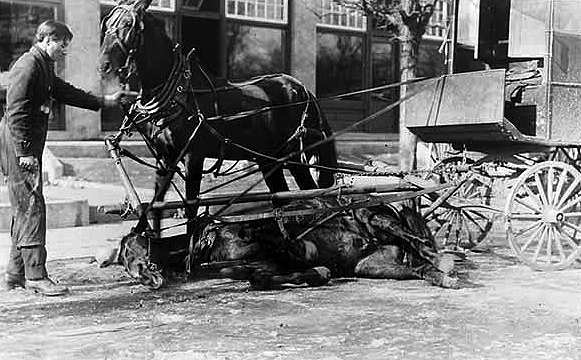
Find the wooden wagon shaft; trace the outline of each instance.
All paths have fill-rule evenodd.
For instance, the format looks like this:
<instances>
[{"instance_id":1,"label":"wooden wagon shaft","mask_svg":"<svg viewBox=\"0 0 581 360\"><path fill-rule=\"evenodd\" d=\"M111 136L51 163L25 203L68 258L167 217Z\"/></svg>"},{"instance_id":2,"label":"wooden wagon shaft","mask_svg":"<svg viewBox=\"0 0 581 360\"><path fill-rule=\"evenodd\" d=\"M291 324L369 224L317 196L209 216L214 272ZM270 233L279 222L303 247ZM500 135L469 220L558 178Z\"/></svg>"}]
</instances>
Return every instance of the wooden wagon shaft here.
<instances>
[{"instance_id":1,"label":"wooden wagon shaft","mask_svg":"<svg viewBox=\"0 0 581 360\"><path fill-rule=\"evenodd\" d=\"M207 206L224 205L230 202L234 198L234 203L242 203L270 201L309 199L320 197L334 197L344 195L358 195L362 194L402 192L416 193L423 188L407 183L398 183L375 186L363 186L359 187L347 186L341 186L325 189L301 190L272 193L264 192L256 193L252 193L240 196L236 193L224 194L218 196L206 197L200 198L196 200L187 201L187 206ZM180 201L170 201L166 202L153 202L151 209L159 210L180 209L185 207L184 202ZM455 183L451 183L432 187L428 189L427 193L442 190L455 185ZM414 195L409 197L410 198L418 195Z\"/></svg>"},{"instance_id":2,"label":"wooden wagon shaft","mask_svg":"<svg viewBox=\"0 0 581 360\"><path fill-rule=\"evenodd\" d=\"M306 216L321 213L327 213L338 212L372 206L397 202L407 200L430 193L447 189L454 187L456 183L448 183L429 188L413 191L404 191L394 194L370 195L365 199L349 204L321 209L322 208L311 209L289 210L284 212L277 209L263 213L255 214L235 215L218 217L217 219L226 222L240 222L265 219L270 218L277 218L299 216Z\"/></svg>"},{"instance_id":3,"label":"wooden wagon shaft","mask_svg":"<svg viewBox=\"0 0 581 360\"><path fill-rule=\"evenodd\" d=\"M142 214L144 208L138 205L142 203L137 192L131 181L131 180L121 160L119 144L119 139L114 137L109 137L105 139L106 148L111 158L114 162L119 175L122 182L126 190L129 201L136 211L137 211L138 215Z\"/></svg>"}]
</instances>

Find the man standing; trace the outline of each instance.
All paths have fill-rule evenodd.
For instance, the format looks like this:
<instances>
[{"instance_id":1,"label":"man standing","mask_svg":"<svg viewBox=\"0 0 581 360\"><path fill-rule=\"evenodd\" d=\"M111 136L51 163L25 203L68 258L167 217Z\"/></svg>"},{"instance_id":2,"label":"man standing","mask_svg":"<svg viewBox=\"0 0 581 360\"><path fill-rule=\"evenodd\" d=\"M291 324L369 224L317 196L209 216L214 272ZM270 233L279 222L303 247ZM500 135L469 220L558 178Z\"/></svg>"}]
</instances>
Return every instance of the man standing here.
<instances>
[{"instance_id":1,"label":"man standing","mask_svg":"<svg viewBox=\"0 0 581 360\"><path fill-rule=\"evenodd\" d=\"M77 88L57 77L54 72L54 62L65 57L66 49L73 36L71 30L63 23L53 20L49 20L39 25L36 32L34 45L15 62L9 73L5 115L0 122L0 169L6 178L12 211L11 236L11 249L4 287L8 290L23 287L48 296L61 295L69 291L67 287L54 283L48 276L46 268L46 212L43 194L42 169L41 161L48 130L48 116L54 100L73 106L97 111L104 106L116 106L126 93L122 92L98 97Z\"/></svg>"}]
</instances>

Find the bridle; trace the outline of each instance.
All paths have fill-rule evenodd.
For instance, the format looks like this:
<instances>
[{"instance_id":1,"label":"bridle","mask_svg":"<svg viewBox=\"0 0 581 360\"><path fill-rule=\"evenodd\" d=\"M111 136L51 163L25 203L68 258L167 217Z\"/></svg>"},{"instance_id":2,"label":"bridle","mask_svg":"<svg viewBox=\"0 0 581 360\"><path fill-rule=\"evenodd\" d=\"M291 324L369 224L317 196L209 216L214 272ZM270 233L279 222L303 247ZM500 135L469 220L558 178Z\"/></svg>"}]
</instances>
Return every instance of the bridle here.
<instances>
[{"instance_id":1,"label":"bridle","mask_svg":"<svg viewBox=\"0 0 581 360\"><path fill-rule=\"evenodd\" d=\"M135 56L139 47L143 44L143 37L142 33L144 29L143 18L142 20L143 13L140 11L135 11L131 6L121 4L114 7L102 21L101 26L101 44L107 35L113 38L113 42L110 46L112 47L117 46L126 58L125 64L116 70L118 77L123 84L127 84L131 76L137 73L136 58ZM122 23L126 14L131 14L131 23L126 26ZM120 36L121 30L128 26L130 27L124 37ZM112 24L106 29L106 23L112 20ZM111 72L110 68L104 72Z\"/></svg>"}]
</instances>

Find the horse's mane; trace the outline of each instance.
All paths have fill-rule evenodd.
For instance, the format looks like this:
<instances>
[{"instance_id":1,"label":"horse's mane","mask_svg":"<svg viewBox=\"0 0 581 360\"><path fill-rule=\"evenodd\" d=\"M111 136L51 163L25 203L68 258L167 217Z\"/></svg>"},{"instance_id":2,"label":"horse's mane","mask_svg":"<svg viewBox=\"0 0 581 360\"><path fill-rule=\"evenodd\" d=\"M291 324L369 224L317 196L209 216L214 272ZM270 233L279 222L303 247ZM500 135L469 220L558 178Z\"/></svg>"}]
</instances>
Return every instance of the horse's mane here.
<instances>
[{"instance_id":1,"label":"horse's mane","mask_svg":"<svg viewBox=\"0 0 581 360\"><path fill-rule=\"evenodd\" d=\"M161 19L148 12L145 12L143 20L148 26L145 27L144 31L151 31L152 33L156 33L160 36L164 43L169 44L170 48L173 47L174 42L171 38L167 33L165 27L165 22ZM149 26L150 25L153 27L149 28Z\"/></svg>"},{"instance_id":2,"label":"horse's mane","mask_svg":"<svg viewBox=\"0 0 581 360\"><path fill-rule=\"evenodd\" d=\"M141 84L150 88L158 85L164 82L172 66L174 58L174 49L175 43L168 35L165 29L165 23L160 19L148 12L145 12L142 19L144 23L143 35L145 39L142 49L142 53L138 57L142 59L147 59L146 64L146 70L142 75L146 77L141 79Z\"/></svg>"}]
</instances>

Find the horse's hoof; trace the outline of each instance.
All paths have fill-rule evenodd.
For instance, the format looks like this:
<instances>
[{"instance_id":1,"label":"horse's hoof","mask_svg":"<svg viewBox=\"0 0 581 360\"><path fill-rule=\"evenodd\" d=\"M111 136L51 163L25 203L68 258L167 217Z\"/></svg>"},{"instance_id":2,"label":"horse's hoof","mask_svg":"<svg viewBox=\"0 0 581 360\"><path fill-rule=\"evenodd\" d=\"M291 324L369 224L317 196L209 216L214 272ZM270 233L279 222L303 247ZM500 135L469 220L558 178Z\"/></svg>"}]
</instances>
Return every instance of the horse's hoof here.
<instances>
[{"instance_id":1,"label":"horse's hoof","mask_svg":"<svg viewBox=\"0 0 581 360\"><path fill-rule=\"evenodd\" d=\"M453 278L446 275L444 275L442 279L442 281L441 285L443 288L458 289L459 289L459 285L458 280L457 278Z\"/></svg>"},{"instance_id":2,"label":"horse's hoof","mask_svg":"<svg viewBox=\"0 0 581 360\"><path fill-rule=\"evenodd\" d=\"M440 255L438 260L437 263L437 268L445 274L449 274L454 268L455 264L455 255L454 255L446 253Z\"/></svg>"},{"instance_id":3,"label":"horse's hoof","mask_svg":"<svg viewBox=\"0 0 581 360\"><path fill-rule=\"evenodd\" d=\"M329 269L325 267L321 266L319 267L315 267L310 269L306 272L307 278L306 282L309 286L313 286L313 287L326 285L330 281L331 277L331 273Z\"/></svg>"},{"instance_id":4,"label":"horse's hoof","mask_svg":"<svg viewBox=\"0 0 581 360\"><path fill-rule=\"evenodd\" d=\"M241 266L232 266L234 267L225 268L220 270L220 273L221 277L229 278L235 280L247 280L251 278L252 270L247 267Z\"/></svg>"},{"instance_id":5,"label":"horse's hoof","mask_svg":"<svg viewBox=\"0 0 581 360\"><path fill-rule=\"evenodd\" d=\"M267 271L257 271L252 273L249 280L251 285L252 289L257 290L270 290L276 288L276 284L277 285L273 279L276 276L272 273Z\"/></svg>"}]
</instances>

